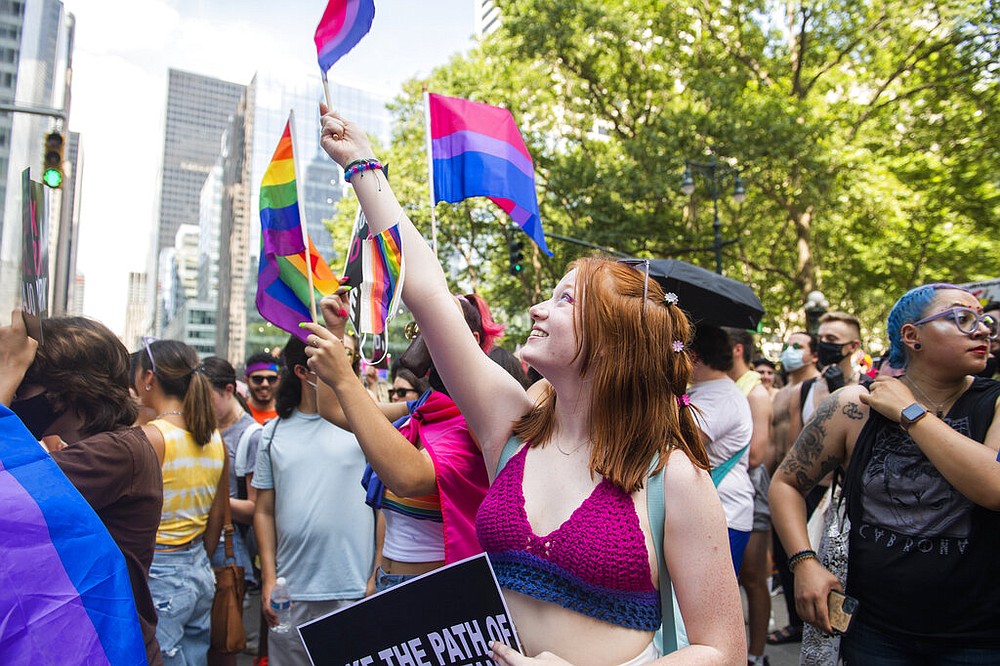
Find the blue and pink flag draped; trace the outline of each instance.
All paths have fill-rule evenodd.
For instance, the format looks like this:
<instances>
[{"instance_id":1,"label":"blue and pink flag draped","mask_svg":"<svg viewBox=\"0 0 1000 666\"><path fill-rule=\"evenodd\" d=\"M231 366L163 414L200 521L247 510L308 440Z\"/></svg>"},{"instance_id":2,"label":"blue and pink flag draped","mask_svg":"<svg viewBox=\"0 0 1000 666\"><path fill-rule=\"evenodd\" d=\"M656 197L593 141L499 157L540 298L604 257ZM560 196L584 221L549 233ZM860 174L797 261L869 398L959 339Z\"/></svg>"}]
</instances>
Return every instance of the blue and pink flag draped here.
<instances>
[{"instance_id":1,"label":"blue and pink flag draped","mask_svg":"<svg viewBox=\"0 0 1000 666\"><path fill-rule=\"evenodd\" d=\"M475 196L487 196L509 215L528 236L548 255L552 254L545 241L536 194L533 162L511 113L505 109L463 99L429 94L431 152L433 163L434 202L443 201L453 203Z\"/></svg>"},{"instance_id":2,"label":"blue and pink flag draped","mask_svg":"<svg viewBox=\"0 0 1000 666\"><path fill-rule=\"evenodd\" d=\"M147 664L146 653L124 556L95 512L15 415L0 404L0 531L4 543L0 552L0 658L4 664Z\"/></svg>"},{"instance_id":3,"label":"blue and pink flag draped","mask_svg":"<svg viewBox=\"0 0 1000 666\"><path fill-rule=\"evenodd\" d=\"M375 8L373 0L330 0L315 32L314 39L317 49L319 66L324 73L338 60L349 52L369 31L374 17Z\"/></svg>"}]
</instances>

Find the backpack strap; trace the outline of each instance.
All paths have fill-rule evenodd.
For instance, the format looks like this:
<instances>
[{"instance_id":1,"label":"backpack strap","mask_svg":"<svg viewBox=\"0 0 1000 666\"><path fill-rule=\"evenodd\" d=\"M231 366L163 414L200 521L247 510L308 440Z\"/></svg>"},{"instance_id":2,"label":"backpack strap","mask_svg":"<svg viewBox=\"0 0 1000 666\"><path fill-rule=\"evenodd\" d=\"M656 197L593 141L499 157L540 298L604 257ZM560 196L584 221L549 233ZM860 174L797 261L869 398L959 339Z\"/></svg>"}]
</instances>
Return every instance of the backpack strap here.
<instances>
[{"instance_id":1,"label":"backpack strap","mask_svg":"<svg viewBox=\"0 0 1000 666\"><path fill-rule=\"evenodd\" d=\"M714 486L717 488L725 477L739 461L749 448L751 444L748 444L731 457L716 467L711 470L711 475Z\"/></svg>"},{"instance_id":2,"label":"backpack strap","mask_svg":"<svg viewBox=\"0 0 1000 666\"><path fill-rule=\"evenodd\" d=\"M810 391L817 378L818 377L812 377L802 382L800 386L799 407L800 415L804 408Z\"/></svg>"},{"instance_id":3,"label":"backpack strap","mask_svg":"<svg viewBox=\"0 0 1000 666\"><path fill-rule=\"evenodd\" d=\"M511 436L504 445L499 458L495 477L498 476L507 463L512 458L521 442L515 435L511 435Z\"/></svg>"},{"instance_id":4,"label":"backpack strap","mask_svg":"<svg viewBox=\"0 0 1000 666\"><path fill-rule=\"evenodd\" d=\"M673 593L671 579L663 553L665 506L663 483L664 473L662 469L650 475L647 480L647 512L658 565L659 590L661 602L662 624L661 628L654 637L654 642L662 655L667 655L687 645L686 631ZM659 461L658 454L652 462L651 473Z\"/></svg>"}]
</instances>

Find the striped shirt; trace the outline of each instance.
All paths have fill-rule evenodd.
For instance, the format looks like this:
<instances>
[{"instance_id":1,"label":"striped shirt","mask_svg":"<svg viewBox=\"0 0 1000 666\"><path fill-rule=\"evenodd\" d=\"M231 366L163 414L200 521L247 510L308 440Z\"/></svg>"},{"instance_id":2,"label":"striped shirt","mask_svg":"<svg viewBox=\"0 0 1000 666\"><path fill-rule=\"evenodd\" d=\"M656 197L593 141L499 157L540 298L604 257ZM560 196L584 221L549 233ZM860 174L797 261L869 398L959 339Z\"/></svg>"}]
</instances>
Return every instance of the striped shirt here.
<instances>
[{"instance_id":1,"label":"striped shirt","mask_svg":"<svg viewBox=\"0 0 1000 666\"><path fill-rule=\"evenodd\" d=\"M223 468L225 450L219 431L215 431L208 445L198 446L190 433L160 418L150 423L162 432L165 443L165 455L162 467L164 499L156 543L169 546L183 545L204 533Z\"/></svg>"}]
</instances>

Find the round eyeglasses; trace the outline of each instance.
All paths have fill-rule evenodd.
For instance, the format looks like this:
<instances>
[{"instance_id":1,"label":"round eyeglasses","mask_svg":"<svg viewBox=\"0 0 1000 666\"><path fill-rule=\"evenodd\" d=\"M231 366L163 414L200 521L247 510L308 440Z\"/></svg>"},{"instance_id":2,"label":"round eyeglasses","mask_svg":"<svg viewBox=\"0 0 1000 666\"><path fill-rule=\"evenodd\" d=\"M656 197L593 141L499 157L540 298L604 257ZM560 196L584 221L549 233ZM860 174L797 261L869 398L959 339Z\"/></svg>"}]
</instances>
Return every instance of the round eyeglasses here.
<instances>
[{"instance_id":1,"label":"round eyeglasses","mask_svg":"<svg viewBox=\"0 0 1000 666\"><path fill-rule=\"evenodd\" d=\"M914 322L914 326L925 324L935 320L944 318L952 321L961 333L972 336L978 331L980 323L987 327L989 339L996 340L1000 334L1000 326L997 321L992 315L979 313L971 308L960 306L955 306Z\"/></svg>"}]
</instances>

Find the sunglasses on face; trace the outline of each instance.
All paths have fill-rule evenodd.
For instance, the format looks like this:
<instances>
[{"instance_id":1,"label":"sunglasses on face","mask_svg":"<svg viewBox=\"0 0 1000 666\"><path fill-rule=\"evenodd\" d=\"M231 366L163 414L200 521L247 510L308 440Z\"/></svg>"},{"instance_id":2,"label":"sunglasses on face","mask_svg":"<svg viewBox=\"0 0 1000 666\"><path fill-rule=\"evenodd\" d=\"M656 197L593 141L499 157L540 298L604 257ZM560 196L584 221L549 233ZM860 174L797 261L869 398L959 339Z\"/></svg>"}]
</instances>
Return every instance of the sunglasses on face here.
<instances>
[{"instance_id":1,"label":"sunglasses on face","mask_svg":"<svg viewBox=\"0 0 1000 666\"><path fill-rule=\"evenodd\" d=\"M278 379L278 375L251 375L249 378L251 383L256 386L260 386L266 382L270 385L274 385Z\"/></svg>"},{"instance_id":2,"label":"sunglasses on face","mask_svg":"<svg viewBox=\"0 0 1000 666\"><path fill-rule=\"evenodd\" d=\"M412 393L417 393L416 389L410 388L393 388L389 390L390 396L394 396L398 398L405 398L407 394Z\"/></svg>"},{"instance_id":3,"label":"sunglasses on face","mask_svg":"<svg viewBox=\"0 0 1000 666\"><path fill-rule=\"evenodd\" d=\"M967 335L974 335L982 323L988 330L988 338L995 341L1000 335L1000 329L997 321L991 314L980 314L971 308L960 306L956 306L913 322L915 326L921 325L939 319L950 319L955 325L959 331Z\"/></svg>"}]
</instances>

